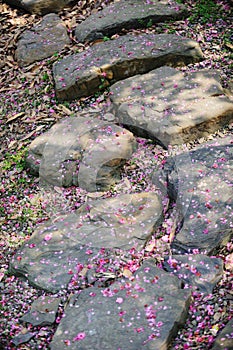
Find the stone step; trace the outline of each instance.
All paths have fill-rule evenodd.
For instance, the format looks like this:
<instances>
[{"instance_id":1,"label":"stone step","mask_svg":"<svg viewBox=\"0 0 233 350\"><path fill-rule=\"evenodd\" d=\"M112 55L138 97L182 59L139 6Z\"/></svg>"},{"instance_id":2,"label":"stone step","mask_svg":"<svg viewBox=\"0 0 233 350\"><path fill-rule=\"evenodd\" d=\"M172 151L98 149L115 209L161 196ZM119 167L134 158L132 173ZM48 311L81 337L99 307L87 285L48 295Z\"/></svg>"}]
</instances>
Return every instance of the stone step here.
<instances>
[{"instance_id":1,"label":"stone step","mask_svg":"<svg viewBox=\"0 0 233 350\"><path fill-rule=\"evenodd\" d=\"M32 63L49 57L63 49L66 45L70 44L70 39L69 39L65 25L58 15L54 14L49 14L44 17L40 23L34 26L29 30L25 30L22 34L17 44L17 48L15 54L16 59L18 63L21 67L28 65Z\"/></svg>"},{"instance_id":2,"label":"stone step","mask_svg":"<svg viewBox=\"0 0 233 350\"><path fill-rule=\"evenodd\" d=\"M123 166L137 148L137 143L132 133L125 129L112 123L100 120L96 117L96 113L89 113L89 118L86 112L85 116L79 115L63 119L60 123L55 124L49 131L36 138L30 145L26 161L27 166L31 173L40 177L41 184L46 185L69 187L73 185L78 186L90 192L102 190L109 190L120 178L120 172Z\"/></svg>"},{"instance_id":3,"label":"stone step","mask_svg":"<svg viewBox=\"0 0 233 350\"><path fill-rule=\"evenodd\" d=\"M195 150L188 152L184 152L174 157L168 158L164 168L164 175L162 178L167 181L169 197L176 203L176 208L178 212L178 225L179 229L171 246L173 254L184 254L198 252L205 253L209 255L214 254L216 250L225 245L231 239L233 232L233 224L232 220L233 206L233 186L232 182L233 166L233 140L230 135L217 141L213 141L205 144ZM153 182L158 183L158 173L154 172Z\"/></svg>"},{"instance_id":4,"label":"stone step","mask_svg":"<svg viewBox=\"0 0 233 350\"><path fill-rule=\"evenodd\" d=\"M66 288L77 268L78 264L86 265L90 264L93 265L93 257L103 255L102 249L111 251L121 249L125 251L129 250L134 247L140 251L143 247L156 228L160 225L163 218L163 211L162 198L154 192L143 192L141 193L127 194L123 194L113 198L108 198L89 201L82 206L75 212L64 215L60 215L56 212L57 218L55 222L52 220L42 225L39 225L30 238L17 252L10 265L10 269L11 273L26 277L33 286L52 292L56 292L61 289ZM110 267L115 269L115 257L113 252L111 259ZM82 280L82 278L77 276L77 279Z\"/></svg>"},{"instance_id":5,"label":"stone step","mask_svg":"<svg viewBox=\"0 0 233 350\"><path fill-rule=\"evenodd\" d=\"M135 350L143 349L147 350L154 349L164 350L168 349L173 337L177 334L178 328L185 322L187 315L187 311L191 301L191 290L181 288L181 282L174 276L172 276L155 266L153 260L144 263L135 274L135 278L131 280L124 279L120 282L113 283L109 288L99 288L95 287L82 291L79 295L72 298L61 321L50 345L51 350L63 350L65 345L69 345L69 349L97 350L101 349L106 350L116 350L120 349Z\"/></svg>"},{"instance_id":6,"label":"stone step","mask_svg":"<svg viewBox=\"0 0 233 350\"><path fill-rule=\"evenodd\" d=\"M195 139L207 136L233 120L233 102L225 93L220 83L220 77L219 72L211 70L205 70L189 73L185 75L181 72L173 68L164 66L143 75L138 75L116 83L110 87L110 94L114 107L116 118L120 124L124 125L132 131L138 136L152 139L165 146L185 143Z\"/></svg>"},{"instance_id":7,"label":"stone step","mask_svg":"<svg viewBox=\"0 0 233 350\"><path fill-rule=\"evenodd\" d=\"M131 0L122 0L113 3L98 12L91 15L77 26L75 32L76 39L80 42L93 41L107 37L106 39L117 33L121 32L122 29L133 29L150 27L155 23L181 19L187 17L188 12L185 6L174 1L153 1Z\"/></svg>"},{"instance_id":8,"label":"stone step","mask_svg":"<svg viewBox=\"0 0 233 350\"><path fill-rule=\"evenodd\" d=\"M177 67L200 61L203 57L199 44L193 40L172 34L146 34L134 35L128 34L113 40L100 43L95 45L80 53L70 55L55 63L53 67L56 95L59 100L70 100L86 96L94 95L115 82L132 76L138 74L143 74L161 66L166 65Z\"/></svg>"}]
</instances>

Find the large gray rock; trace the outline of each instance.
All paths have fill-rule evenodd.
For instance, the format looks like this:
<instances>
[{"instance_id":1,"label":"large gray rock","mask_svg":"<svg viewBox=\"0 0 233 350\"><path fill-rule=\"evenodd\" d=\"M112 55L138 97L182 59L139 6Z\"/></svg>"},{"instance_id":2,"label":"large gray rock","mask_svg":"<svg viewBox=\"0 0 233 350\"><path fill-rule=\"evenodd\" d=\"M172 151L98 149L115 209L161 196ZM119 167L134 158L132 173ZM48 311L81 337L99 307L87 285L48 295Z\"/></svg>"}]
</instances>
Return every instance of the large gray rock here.
<instances>
[{"instance_id":1,"label":"large gray rock","mask_svg":"<svg viewBox=\"0 0 233 350\"><path fill-rule=\"evenodd\" d=\"M191 294L190 290L182 290L179 282L177 278L156 267L153 262L144 262L140 269L136 272L133 281L123 280L112 285L108 288L104 289L96 288L90 288L81 292L77 297L73 297L69 305L65 310L65 315L61 321L50 345L52 350L63 350L65 345L69 345L69 349L74 350L82 349L85 350L112 350L125 349L130 350L143 349L147 350L152 349L167 350L173 337L177 334L178 327L185 322L189 305L191 300Z\"/></svg>"},{"instance_id":2,"label":"large gray rock","mask_svg":"<svg viewBox=\"0 0 233 350\"><path fill-rule=\"evenodd\" d=\"M18 42L17 47L15 54L17 60L20 66L27 65L36 61L44 59L49 57L64 48L64 46L69 44L70 42L65 26L59 16L55 14L47 14L39 24L35 25L32 29L24 31L20 38Z\"/></svg>"},{"instance_id":3,"label":"large gray rock","mask_svg":"<svg viewBox=\"0 0 233 350\"><path fill-rule=\"evenodd\" d=\"M138 75L116 83L111 86L110 90L117 120L139 136L155 140L165 146L184 143L203 136L215 131L221 126L226 124L233 119L233 102L226 96L220 83L220 76L218 72L214 71L198 71L184 75L183 73L173 68L164 66L143 75Z\"/></svg>"},{"instance_id":4,"label":"large gray rock","mask_svg":"<svg viewBox=\"0 0 233 350\"><path fill-rule=\"evenodd\" d=\"M53 71L57 98L61 100L70 100L84 96L89 96L115 82L137 74L145 73L153 69L164 65L179 66L191 63L197 62L203 59L203 55L197 42L183 37L171 34L141 34L136 36L130 34L108 41L95 45L80 53L68 56L55 63L53 67Z\"/></svg>"},{"instance_id":5,"label":"large gray rock","mask_svg":"<svg viewBox=\"0 0 233 350\"><path fill-rule=\"evenodd\" d=\"M212 253L221 245L225 244L229 239L233 232L233 184L232 180L233 166L233 144L232 137L226 137L215 142L208 143L197 149L187 153L185 152L175 157L168 159L164 169L167 177L169 194L176 203L176 207L179 213L179 230L172 244L173 253L177 253L191 252L195 249L201 252ZM190 161L187 165L187 155ZM155 181L158 175L154 174Z\"/></svg>"},{"instance_id":6,"label":"large gray rock","mask_svg":"<svg viewBox=\"0 0 233 350\"><path fill-rule=\"evenodd\" d=\"M72 1L70 0L6 0L4 1L10 5L21 8L33 14L44 15L49 13L56 12L60 11L66 5Z\"/></svg>"},{"instance_id":7,"label":"large gray rock","mask_svg":"<svg viewBox=\"0 0 233 350\"><path fill-rule=\"evenodd\" d=\"M58 309L58 307L61 301L61 298L57 298L48 296L41 296L36 300L32 303L31 307L28 313L24 315L20 318L20 321L32 324L34 326L38 326L38 325L42 326L51 325L55 322L56 316Z\"/></svg>"},{"instance_id":8,"label":"large gray rock","mask_svg":"<svg viewBox=\"0 0 233 350\"><path fill-rule=\"evenodd\" d=\"M207 256L203 254L197 254L193 255L174 255L171 257L166 256L163 265L167 272L171 272L184 282L189 288L198 289L200 292L210 294L212 293L215 286L221 278L223 274L223 260L219 258L211 257Z\"/></svg>"},{"instance_id":9,"label":"large gray rock","mask_svg":"<svg viewBox=\"0 0 233 350\"><path fill-rule=\"evenodd\" d=\"M61 216L38 227L34 232L30 239L19 249L11 262L10 267L11 273L26 277L30 283L37 287L53 292L55 292L66 287L74 274L77 274L77 266L83 266L88 264L92 258L101 248L112 249L121 249L126 250L134 247L139 250L141 250L154 231L161 223L163 215L163 210L162 201L155 193L143 192L144 193L127 194L112 198L92 201L83 205L77 212Z\"/></svg>"},{"instance_id":10,"label":"large gray rock","mask_svg":"<svg viewBox=\"0 0 233 350\"><path fill-rule=\"evenodd\" d=\"M26 333L20 333L13 337L12 342L14 345L18 347L20 345L24 343L26 343L36 335L36 333L28 332ZM1 347L0 349L3 350L5 349L5 347Z\"/></svg>"},{"instance_id":11,"label":"large gray rock","mask_svg":"<svg viewBox=\"0 0 233 350\"><path fill-rule=\"evenodd\" d=\"M59 123L55 124L50 130L37 138L31 143L26 161L28 167L34 175L40 175L41 182L57 186L65 186L78 185L90 192L100 190L104 190L108 189L120 179L120 171L126 160L128 160L137 147L136 141L132 133L114 124L94 118L82 116L77 116L64 119Z\"/></svg>"},{"instance_id":12,"label":"large gray rock","mask_svg":"<svg viewBox=\"0 0 233 350\"><path fill-rule=\"evenodd\" d=\"M188 12L184 5L178 4L173 1L165 1L167 0L159 1L156 0L148 2L140 0L121 0L106 6L103 10L93 14L76 27L75 36L79 42L92 41L102 38L105 36L109 37L116 33L118 33L123 29L131 29L144 28L150 26L155 23L181 19L187 16Z\"/></svg>"}]
</instances>

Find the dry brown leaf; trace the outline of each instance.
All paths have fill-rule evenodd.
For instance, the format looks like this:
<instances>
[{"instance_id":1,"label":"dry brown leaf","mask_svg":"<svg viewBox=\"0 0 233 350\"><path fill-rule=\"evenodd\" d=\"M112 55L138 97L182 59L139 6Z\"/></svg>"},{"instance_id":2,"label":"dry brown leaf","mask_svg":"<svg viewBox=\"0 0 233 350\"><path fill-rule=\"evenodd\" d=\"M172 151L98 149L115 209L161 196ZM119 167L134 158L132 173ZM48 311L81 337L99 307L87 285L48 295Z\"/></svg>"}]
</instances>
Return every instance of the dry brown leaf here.
<instances>
[{"instance_id":1,"label":"dry brown leaf","mask_svg":"<svg viewBox=\"0 0 233 350\"><path fill-rule=\"evenodd\" d=\"M99 198L103 196L104 196L105 192L92 192L91 194L91 192L87 194L87 197L90 198Z\"/></svg>"},{"instance_id":2,"label":"dry brown leaf","mask_svg":"<svg viewBox=\"0 0 233 350\"><path fill-rule=\"evenodd\" d=\"M21 330L21 334L27 334L28 333L28 329L25 327Z\"/></svg>"},{"instance_id":3,"label":"dry brown leaf","mask_svg":"<svg viewBox=\"0 0 233 350\"><path fill-rule=\"evenodd\" d=\"M3 278L5 274L6 270L7 269L1 268L0 271L0 283Z\"/></svg>"},{"instance_id":4,"label":"dry brown leaf","mask_svg":"<svg viewBox=\"0 0 233 350\"><path fill-rule=\"evenodd\" d=\"M8 117L6 123L10 123L11 121L15 120L21 116L25 114L25 112L22 112L18 113L9 118Z\"/></svg>"},{"instance_id":5,"label":"dry brown leaf","mask_svg":"<svg viewBox=\"0 0 233 350\"><path fill-rule=\"evenodd\" d=\"M12 68L14 67L14 64L13 64L8 61L6 61L5 64ZM6 74L6 71L5 72Z\"/></svg>"},{"instance_id":6,"label":"dry brown leaf","mask_svg":"<svg viewBox=\"0 0 233 350\"><path fill-rule=\"evenodd\" d=\"M123 271L123 273L122 273L124 277L128 278L132 277L133 274L132 273L129 269L125 268Z\"/></svg>"},{"instance_id":7,"label":"dry brown leaf","mask_svg":"<svg viewBox=\"0 0 233 350\"><path fill-rule=\"evenodd\" d=\"M153 240L148 244L146 245L145 250L147 252L152 252L156 246L156 240L155 239Z\"/></svg>"},{"instance_id":8,"label":"dry brown leaf","mask_svg":"<svg viewBox=\"0 0 233 350\"><path fill-rule=\"evenodd\" d=\"M10 149L16 146L17 145L17 141L16 140L12 140L9 144L8 147Z\"/></svg>"},{"instance_id":9,"label":"dry brown leaf","mask_svg":"<svg viewBox=\"0 0 233 350\"><path fill-rule=\"evenodd\" d=\"M226 46L231 50L233 51L233 44L232 44L228 42L224 44L226 45L224 46Z\"/></svg>"},{"instance_id":10,"label":"dry brown leaf","mask_svg":"<svg viewBox=\"0 0 233 350\"><path fill-rule=\"evenodd\" d=\"M74 28L76 25L76 21L75 17L73 17L69 20L65 21L66 26L70 29Z\"/></svg>"},{"instance_id":11,"label":"dry brown leaf","mask_svg":"<svg viewBox=\"0 0 233 350\"><path fill-rule=\"evenodd\" d=\"M61 104L58 105L58 106L60 110L61 110L65 113L69 115L73 114L73 112L69 109L63 105Z\"/></svg>"},{"instance_id":12,"label":"dry brown leaf","mask_svg":"<svg viewBox=\"0 0 233 350\"><path fill-rule=\"evenodd\" d=\"M233 253L230 254L226 256L225 264L225 268L230 271L233 271Z\"/></svg>"},{"instance_id":13,"label":"dry brown leaf","mask_svg":"<svg viewBox=\"0 0 233 350\"><path fill-rule=\"evenodd\" d=\"M24 147L25 147L26 143L27 142L22 142L21 144L20 142L17 148L17 150L19 150Z\"/></svg>"},{"instance_id":14,"label":"dry brown leaf","mask_svg":"<svg viewBox=\"0 0 233 350\"><path fill-rule=\"evenodd\" d=\"M89 268L85 267L79 272L79 276L83 277L87 274L88 270L88 269Z\"/></svg>"},{"instance_id":15,"label":"dry brown leaf","mask_svg":"<svg viewBox=\"0 0 233 350\"><path fill-rule=\"evenodd\" d=\"M26 140L33 136L36 132L40 131L44 126L45 125L41 125L39 126L34 130L27 135L21 139L20 140L21 142Z\"/></svg>"}]
</instances>

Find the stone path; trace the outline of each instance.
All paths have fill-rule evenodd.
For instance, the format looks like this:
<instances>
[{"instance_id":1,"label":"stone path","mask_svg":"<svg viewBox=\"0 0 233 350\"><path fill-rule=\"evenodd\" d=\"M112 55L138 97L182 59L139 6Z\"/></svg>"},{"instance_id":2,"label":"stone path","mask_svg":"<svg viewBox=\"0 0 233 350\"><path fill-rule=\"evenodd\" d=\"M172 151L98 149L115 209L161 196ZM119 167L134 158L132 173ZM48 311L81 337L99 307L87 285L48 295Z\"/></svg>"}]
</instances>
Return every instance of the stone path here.
<instances>
[{"instance_id":1,"label":"stone path","mask_svg":"<svg viewBox=\"0 0 233 350\"><path fill-rule=\"evenodd\" d=\"M81 207L77 212L59 216L55 221L51 220L35 231L28 242L20 249L17 252L11 263L11 271L16 274L27 275L28 280L35 286L52 292L56 292L65 287L69 282L72 276L75 272L79 264L86 266L91 265L94 256L101 255L101 248L110 249L109 254L114 254L114 249L118 249L129 250L133 247L140 251L154 231L162 221L163 211L161 200L155 193L145 192L146 193L124 194L114 198L110 198L88 202ZM112 265L107 268L114 268L115 263L113 258Z\"/></svg>"},{"instance_id":2,"label":"stone path","mask_svg":"<svg viewBox=\"0 0 233 350\"><path fill-rule=\"evenodd\" d=\"M18 249L10 264L10 273L27 278L32 285L54 294L73 285L80 287L80 292L72 296L64 310L64 315L49 347L55 350L64 349L67 345L71 349L168 349L180 325L185 323L193 289L210 294L223 273L223 261L211 256L215 250L228 241L233 234L233 203L232 199L233 141L229 136L219 142L206 143L201 148L169 157L163 168L154 170L152 180L156 188L154 192L122 194L112 198L90 199L75 212L58 212L47 222L37 227L29 240ZM92 192L107 190L119 180L125 162L130 159L137 148L136 136L152 139L167 148L204 136L233 120L233 101L221 86L218 73L213 71L200 71L185 75L175 68L200 61L204 57L197 42L176 35L129 34L91 46L83 52L68 56L54 64L53 71L57 99L68 100L94 94L104 88L110 87L111 102L108 109L95 113L88 109L81 113L63 120L32 142L26 161L32 174L40 177L42 189L47 186L51 189L74 185ZM180 18L188 14L184 7L169 1L151 3L133 0L116 2L77 26L76 37L81 41L90 41L113 35L124 28L148 26L148 22ZM41 23L23 34L19 40L16 55L19 64L23 66L49 56L70 43L58 15L51 14L44 17ZM60 299L53 296L33 302L30 312L20 320L33 325L45 325L53 323ZM34 0L32 8L19 1L6 1L38 13L47 13L53 4L55 11L69 2L48 2L48 7ZM230 323L215 341L214 349L231 348L223 339L229 335ZM162 239L157 239L155 234L165 222L165 214L173 222ZM14 340L15 345L29 340L33 333L19 335ZM160 265L152 252L163 244ZM135 258L140 253L142 257L136 269L132 268Z\"/></svg>"},{"instance_id":3,"label":"stone path","mask_svg":"<svg viewBox=\"0 0 233 350\"><path fill-rule=\"evenodd\" d=\"M42 20L39 24L34 26L31 30L24 31L19 40L15 54L17 60L20 66L24 66L51 56L57 52L61 51L62 48L70 43L70 40L65 26L58 15L52 14L47 14Z\"/></svg>"},{"instance_id":4,"label":"stone path","mask_svg":"<svg viewBox=\"0 0 233 350\"><path fill-rule=\"evenodd\" d=\"M107 190L120 178L120 172L126 160L128 160L137 147L137 143L132 133L110 122L103 121L96 117L96 113L92 112L92 117L86 116L80 116L65 119L53 126L50 131L42 135L33 141L30 147L27 159L27 165L33 174L40 175L40 179L55 186L66 186L78 185L88 191Z\"/></svg>"},{"instance_id":5,"label":"stone path","mask_svg":"<svg viewBox=\"0 0 233 350\"><path fill-rule=\"evenodd\" d=\"M232 183L233 165L232 161L233 155L233 137L226 137L219 142L215 142L204 144L201 148L189 153L191 164L190 170L187 170L186 158L182 154L171 161L176 169L172 170L168 163L168 183L171 190L170 195L175 197L177 205L182 223L182 227L177 234L172 244L172 249L181 253L192 251L195 249L210 255L215 251L218 246L226 244L232 234L233 224L233 192ZM187 177L182 179L176 173L183 170ZM186 182L187 187L183 188L179 187L181 181ZM188 198L187 193L192 193L188 201L184 202L183 198Z\"/></svg>"},{"instance_id":6,"label":"stone path","mask_svg":"<svg viewBox=\"0 0 233 350\"><path fill-rule=\"evenodd\" d=\"M71 343L70 349L79 349L76 340L77 334L84 334L80 345L85 349L127 349L132 350L145 348L146 349L166 349L169 344L169 340L176 332L179 325L183 322L185 314L191 298L191 290L181 290L181 284L179 280L154 266L154 262L144 262L135 275L135 280L131 282L124 280L118 282L107 289L92 288L86 290L77 297L73 297L67 310L67 315L60 324L51 344L51 349L57 350L64 349L64 334L67 343ZM79 319L78 325L75 321ZM166 322L169 318L169 324Z\"/></svg>"},{"instance_id":7,"label":"stone path","mask_svg":"<svg viewBox=\"0 0 233 350\"><path fill-rule=\"evenodd\" d=\"M143 2L140 0L124 0L113 3L106 7L100 12L93 14L76 27L75 34L76 38L79 42L92 41L100 39L108 38L117 33L121 32L122 29L140 28L149 27L153 24L160 22L163 22L171 20L178 20L187 17L188 13L184 5L173 2L161 1L163 2L151 2L153 1Z\"/></svg>"},{"instance_id":8,"label":"stone path","mask_svg":"<svg viewBox=\"0 0 233 350\"><path fill-rule=\"evenodd\" d=\"M133 131L138 136L154 140L166 147L169 145L181 144L205 136L217 130L222 126L227 124L232 118L232 102L225 94L220 82L219 72L213 71L197 71L185 75L173 68L163 66L144 75L138 75L128 79L123 80L115 84L110 88L111 98L117 121Z\"/></svg>"},{"instance_id":9,"label":"stone path","mask_svg":"<svg viewBox=\"0 0 233 350\"><path fill-rule=\"evenodd\" d=\"M56 95L59 100L70 100L85 96L89 96L102 89L107 87L114 82L127 78L136 74L141 74L163 65L179 66L200 61L204 57L199 46L195 41L172 34L161 34L157 35L151 34L142 34L135 36L128 34L116 39L100 43L80 53L68 56L59 61L54 64L53 72L55 83Z\"/></svg>"}]
</instances>

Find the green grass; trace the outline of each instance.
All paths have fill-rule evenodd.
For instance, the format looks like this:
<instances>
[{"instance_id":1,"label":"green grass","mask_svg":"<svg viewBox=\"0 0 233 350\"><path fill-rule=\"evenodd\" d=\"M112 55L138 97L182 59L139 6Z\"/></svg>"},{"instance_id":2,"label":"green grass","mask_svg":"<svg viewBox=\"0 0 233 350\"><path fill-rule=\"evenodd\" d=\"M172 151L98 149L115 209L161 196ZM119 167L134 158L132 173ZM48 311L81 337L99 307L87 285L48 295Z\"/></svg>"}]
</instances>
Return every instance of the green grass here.
<instances>
[{"instance_id":1,"label":"green grass","mask_svg":"<svg viewBox=\"0 0 233 350\"><path fill-rule=\"evenodd\" d=\"M151 19L149 19L146 23L146 20L140 19L138 19L138 21L140 25L141 26L146 28L150 28L153 24L153 20Z\"/></svg>"},{"instance_id":2,"label":"green grass","mask_svg":"<svg viewBox=\"0 0 233 350\"><path fill-rule=\"evenodd\" d=\"M25 169L25 159L27 152L27 148L23 148L14 154L7 153L5 154L5 158L2 163L1 166L3 170L8 170L12 168L16 168L16 170L21 171Z\"/></svg>"},{"instance_id":3,"label":"green grass","mask_svg":"<svg viewBox=\"0 0 233 350\"><path fill-rule=\"evenodd\" d=\"M221 9L220 5L215 2L216 1L208 0L210 1L202 0L198 0L195 5L193 12L189 18L191 22L195 22L199 20L202 23L213 22L217 20L218 17L219 19L219 14Z\"/></svg>"},{"instance_id":4,"label":"green grass","mask_svg":"<svg viewBox=\"0 0 233 350\"><path fill-rule=\"evenodd\" d=\"M195 22L199 21L204 24L204 23L213 22L217 20L221 15L224 16L224 13L221 8L221 5L217 4L216 1L210 0L197 0L192 2L195 4L192 10L189 19L191 23L195 23ZM177 3L186 5L186 1L184 0L176 0Z\"/></svg>"},{"instance_id":5,"label":"green grass","mask_svg":"<svg viewBox=\"0 0 233 350\"><path fill-rule=\"evenodd\" d=\"M47 72L45 72L42 77L43 82L44 81L48 81L49 80L49 76Z\"/></svg>"}]
</instances>

